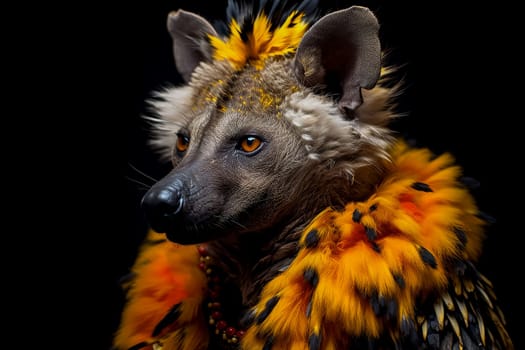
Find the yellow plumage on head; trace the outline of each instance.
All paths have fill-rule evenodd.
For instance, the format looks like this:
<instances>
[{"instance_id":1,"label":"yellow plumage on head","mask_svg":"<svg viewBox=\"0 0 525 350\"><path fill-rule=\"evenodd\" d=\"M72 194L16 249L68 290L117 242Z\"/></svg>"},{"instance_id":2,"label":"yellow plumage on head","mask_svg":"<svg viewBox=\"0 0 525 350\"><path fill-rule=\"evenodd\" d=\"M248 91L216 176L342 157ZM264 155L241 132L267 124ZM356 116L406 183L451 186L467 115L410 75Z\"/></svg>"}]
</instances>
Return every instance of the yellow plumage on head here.
<instances>
[{"instance_id":1,"label":"yellow plumage on head","mask_svg":"<svg viewBox=\"0 0 525 350\"><path fill-rule=\"evenodd\" d=\"M248 63L252 65L258 69L262 68L264 61L271 57L289 54L295 52L301 40L309 25L304 19L304 14L292 11L282 24L272 31L272 24L270 20L264 13L260 13L253 22L253 28L250 33L246 33L246 38L244 41L242 33L243 29L235 19L232 19L229 25L230 35L227 39L222 39L216 36L210 35L210 41L214 51L213 58L217 60L226 60L236 69L240 69Z\"/></svg>"}]
</instances>

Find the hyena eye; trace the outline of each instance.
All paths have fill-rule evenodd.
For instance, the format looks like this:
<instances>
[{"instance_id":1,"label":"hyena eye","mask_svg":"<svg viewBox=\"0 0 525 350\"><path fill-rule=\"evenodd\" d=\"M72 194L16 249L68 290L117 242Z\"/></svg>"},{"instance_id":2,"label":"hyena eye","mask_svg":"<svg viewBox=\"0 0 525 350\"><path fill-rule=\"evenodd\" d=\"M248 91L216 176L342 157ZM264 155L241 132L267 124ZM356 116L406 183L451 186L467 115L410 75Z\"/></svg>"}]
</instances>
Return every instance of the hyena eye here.
<instances>
[{"instance_id":1,"label":"hyena eye","mask_svg":"<svg viewBox=\"0 0 525 350\"><path fill-rule=\"evenodd\" d=\"M176 144L175 145L175 149L178 155L181 156L182 156L189 146L189 145L190 140L189 137L183 134L178 133L177 136Z\"/></svg>"},{"instance_id":2,"label":"hyena eye","mask_svg":"<svg viewBox=\"0 0 525 350\"><path fill-rule=\"evenodd\" d=\"M250 135L247 135L240 139L240 140L237 146L238 149L246 153L252 154L260 149L263 143L263 141L258 137Z\"/></svg>"}]
</instances>

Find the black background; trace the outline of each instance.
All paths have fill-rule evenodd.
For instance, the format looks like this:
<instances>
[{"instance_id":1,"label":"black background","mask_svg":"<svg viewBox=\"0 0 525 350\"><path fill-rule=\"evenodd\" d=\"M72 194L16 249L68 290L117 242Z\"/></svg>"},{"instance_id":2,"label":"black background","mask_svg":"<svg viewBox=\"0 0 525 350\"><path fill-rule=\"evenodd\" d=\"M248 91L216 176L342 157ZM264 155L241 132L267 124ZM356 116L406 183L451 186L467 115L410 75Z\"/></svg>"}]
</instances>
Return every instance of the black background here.
<instances>
[{"instance_id":1,"label":"black background","mask_svg":"<svg viewBox=\"0 0 525 350\"><path fill-rule=\"evenodd\" d=\"M370 7L376 14L381 24L380 37L384 48L390 52L389 63L402 65L399 72L405 81L405 92L399 100L399 110L408 114L391 125L400 133L437 152L450 151L464 168L465 174L480 180L481 186L474 193L482 210L498 220L489 229L480 268L493 282L509 324L509 329L518 349L524 346L523 334L520 330L523 303L520 284L524 275L521 255L520 198L521 184L518 122L522 102L513 86L517 72L520 68L515 51L519 42L514 39L515 22L509 20L509 14L516 10L499 2L498 7L429 1L410 2L400 1L342 1L320 1L325 9L339 9L355 4ZM86 19L80 26L99 29L86 50L86 57L70 73L83 71L82 78L95 82L94 91L74 97L78 109L86 105L87 122L72 118L66 126L75 129L89 128L89 151L80 153L81 163L71 166L70 173L80 173L89 178L89 183L78 192L95 202L87 216L83 212L73 234L90 248L90 267L86 269L86 278L78 288L89 291L89 298L97 301L92 308L86 302L71 304L77 314L92 313L97 321L89 323L84 343L92 343L91 349L108 349L119 321L124 298L117 281L130 268L146 229L146 223L138 205L145 187L133 181L152 184L134 168L158 179L168 170L168 166L159 164L154 153L146 145L147 125L140 117L147 110L144 101L155 90L167 84L178 84L180 80L173 63L170 38L166 30L166 16L170 11L181 8L201 14L211 20L225 18L225 0L209 2L201 0L185 1L138 1L110 11L101 5L97 12L101 16ZM92 76L84 69L94 63L99 71ZM77 190L73 187L66 189L66 199Z\"/></svg>"}]
</instances>

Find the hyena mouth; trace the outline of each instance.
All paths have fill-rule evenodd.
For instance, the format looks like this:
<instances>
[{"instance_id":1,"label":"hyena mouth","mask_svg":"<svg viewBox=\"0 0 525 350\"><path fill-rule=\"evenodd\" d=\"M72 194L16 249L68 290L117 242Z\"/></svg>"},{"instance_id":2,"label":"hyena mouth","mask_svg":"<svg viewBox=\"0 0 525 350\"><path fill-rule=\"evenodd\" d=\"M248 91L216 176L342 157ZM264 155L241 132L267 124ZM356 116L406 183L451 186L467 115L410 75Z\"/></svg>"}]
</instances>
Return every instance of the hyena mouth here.
<instances>
[{"instance_id":1,"label":"hyena mouth","mask_svg":"<svg viewBox=\"0 0 525 350\"><path fill-rule=\"evenodd\" d=\"M219 222L211 216L194 218L188 214L186 208L188 204L186 198L182 193L179 186L172 184L173 185L153 186L144 196L141 204L146 216L147 220L153 230L160 233L164 233L169 240L181 244L194 244L206 242L218 238L229 224Z\"/></svg>"},{"instance_id":2,"label":"hyena mouth","mask_svg":"<svg viewBox=\"0 0 525 350\"><path fill-rule=\"evenodd\" d=\"M184 245L203 243L213 239L210 234L211 231L204 228L200 228L196 226L186 225L182 226L175 226L164 231L165 234L168 240L177 243Z\"/></svg>"}]
</instances>

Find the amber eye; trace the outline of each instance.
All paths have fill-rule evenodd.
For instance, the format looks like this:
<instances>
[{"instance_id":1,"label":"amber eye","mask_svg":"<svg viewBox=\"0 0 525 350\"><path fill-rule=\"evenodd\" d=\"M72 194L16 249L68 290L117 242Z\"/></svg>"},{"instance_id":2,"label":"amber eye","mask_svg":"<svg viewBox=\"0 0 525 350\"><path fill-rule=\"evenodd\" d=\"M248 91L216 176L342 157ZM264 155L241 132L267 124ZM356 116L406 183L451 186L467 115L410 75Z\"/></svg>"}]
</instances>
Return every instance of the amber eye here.
<instances>
[{"instance_id":1,"label":"amber eye","mask_svg":"<svg viewBox=\"0 0 525 350\"><path fill-rule=\"evenodd\" d=\"M252 153L256 151L261 147L262 143L263 143L261 139L255 136L244 136L240 141L238 145L238 148L244 152L248 153Z\"/></svg>"},{"instance_id":2,"label":"amber eye","mask_svg":"<svg viewBox=\"0 0 525 350\"><path fill-rule=\"evenodd\" d=\"M181 155L186 151L189 146L189 144L190 140L188 136L181 134L177 134L177 138L175 146L176 152L180 155Z\"/></svg>"}]
</instances>

